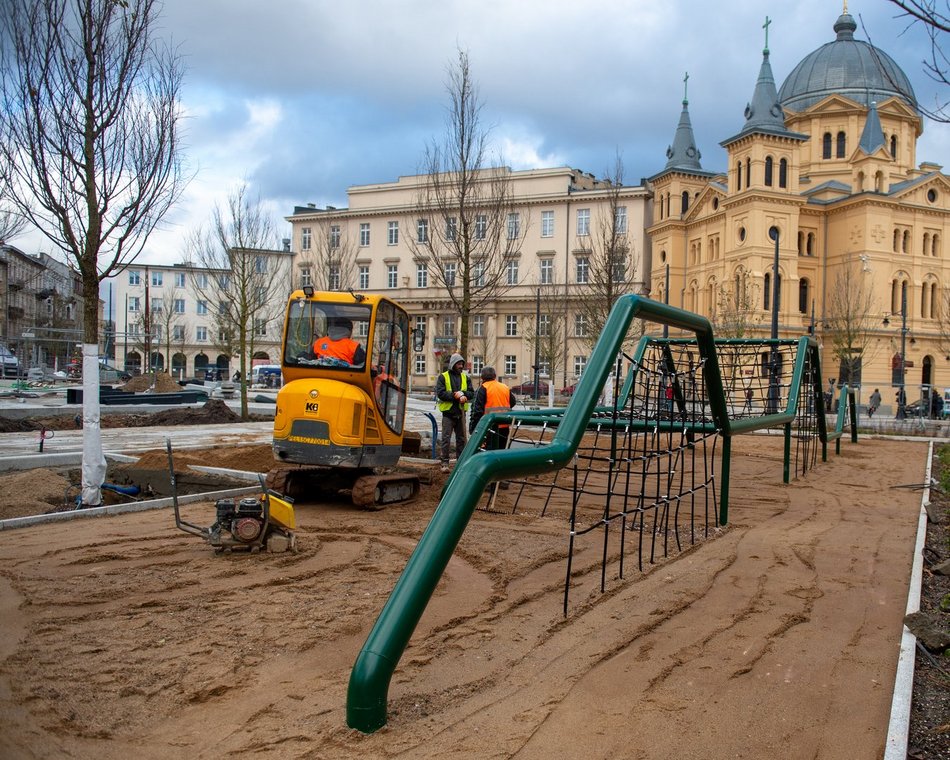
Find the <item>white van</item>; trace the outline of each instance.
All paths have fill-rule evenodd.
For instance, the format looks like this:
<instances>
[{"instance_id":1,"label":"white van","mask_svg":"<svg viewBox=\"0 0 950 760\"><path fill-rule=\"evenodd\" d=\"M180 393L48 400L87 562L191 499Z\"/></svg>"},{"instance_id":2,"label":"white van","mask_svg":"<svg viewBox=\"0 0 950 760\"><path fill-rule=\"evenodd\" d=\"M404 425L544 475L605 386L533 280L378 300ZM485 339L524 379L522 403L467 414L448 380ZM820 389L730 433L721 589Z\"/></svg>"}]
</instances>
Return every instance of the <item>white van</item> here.
<instances>
[{"instance_id":1,"label":"white van","mask_svg":"<svg viewBox=\"0 0 950 760\"><path fill-rule=\"evenodd\" d=\"M280 365L261 364L253 367L251 371L251 386L271 388L280 388L282 385L282 375Z\"/></svg>"},{"instance_id":2,"label":"white van","mask_svg":"<svg viewBox=\"0 0 950 760\"><path fill-rule=\"evenodd\" d=\"M14 354L4 345L0 345L0 363L2 363L2 368L0 368L0 374L4 377L17 377L19 373L19 365L18 360Z\"/></svg>"}]
</instances>

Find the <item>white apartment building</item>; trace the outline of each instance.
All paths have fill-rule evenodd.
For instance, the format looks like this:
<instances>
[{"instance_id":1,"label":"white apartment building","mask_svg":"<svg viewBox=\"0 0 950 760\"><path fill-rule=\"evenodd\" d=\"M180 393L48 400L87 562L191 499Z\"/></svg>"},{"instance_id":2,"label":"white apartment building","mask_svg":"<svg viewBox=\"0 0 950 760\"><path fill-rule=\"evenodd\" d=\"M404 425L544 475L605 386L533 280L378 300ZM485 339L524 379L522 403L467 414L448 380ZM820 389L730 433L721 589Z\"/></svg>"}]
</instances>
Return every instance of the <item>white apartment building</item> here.
<instances>
[{"instance_id":1,"label":"white apartment building","mask_svg":"<svg viewBox=\"0 0 950 760\"><path fill-rule=\"evenodd\" d=\"M610 212L625 238L630 257L619 275L624 292L646 293L650 263L644 256L649 249L644 230L653 221L649 191L643 186L616 185L568 167L519 171L505 170L513 199L507 223L519 228L520 247L505 256L502 288L495 300L470 318L467 362L473 375L490 363L510 386L534 379L535 352L532 335L546 335L546 328L557 321L559 349L539 362L542 377L559 389L576 381L583 371L595 340L579 305L591 295L592 258L599 221ZM296 286L313 285L318 289L346 289L383 294L401 304L410 313L414 326L426 328L425 351L414 355L411 369L414 389L434 387L437 374L460 344L460 314L413 242L424 240L436 218L427 214L419 202L426 184L426 175L400 177L396 182L356 186L348 189L349 208L298 206L290 217ZM442 260L442 267L456 266L449 256ZM343 270L333 261L346 260Z\"/></svg>"},{"instance_id":2,"label":"white apartment building","mask_svg":"<svg viewBox=\"0 0 950 760\"><path fill-rule=\"evenodd\" d=\"M195 377L201 379L213 368L224 377L230 377L240 364L237 348L229 344L226 320L218 316L225 313L225 305L211 297L216 282L229 273L188 264L161 265L136 262L104 283L101 290L106 324L114 324L114 337L111 343L116 365L134 374L150 369L168 371L175 379ZM247 366L254 360L279 363L281 333L284 306L291 289L291 263L293 258L286 240L287 250L254 250L256 266L277 285L269 289L267 306L256 316L250 333ZM151 361L144 359L150 353Z\"/></svg>"}]
</instances>

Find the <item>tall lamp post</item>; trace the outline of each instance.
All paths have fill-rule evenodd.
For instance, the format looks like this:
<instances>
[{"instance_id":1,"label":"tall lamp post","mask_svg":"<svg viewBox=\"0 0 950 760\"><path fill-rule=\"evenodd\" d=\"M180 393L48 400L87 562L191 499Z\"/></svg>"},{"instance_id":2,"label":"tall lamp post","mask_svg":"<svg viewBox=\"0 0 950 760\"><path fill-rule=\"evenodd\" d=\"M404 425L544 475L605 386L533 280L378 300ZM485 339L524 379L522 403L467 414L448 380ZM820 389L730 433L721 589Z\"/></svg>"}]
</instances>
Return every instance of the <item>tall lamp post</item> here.
<instances>
[{"instance_id":1,"label":"tall lamp post","mask_svg":"<svg viewBox=\"0 0 950 760\"><path fill-rule=\"evenodd\" d=\"M897 419L903 419L906 417L906 400L905 383L906 361L906 337L908 332L907 323L906 294L906 288L902 286L900 318L901 316L901 326L900 333L901 337L899 361L899 382L897 398ZM897 316L892 312L885 315L883 319L883 326L888 326L890 322L889 316Z\"/></svg>"},{"instance_id":2,"label":"tall lamp post","mask_svg":"<svg viewBox=\"0 0 950 760\"><path fill-rule=\"evenodd\" d=\"M538 400L539 394L540 366L540 316L541 290L537 289L536 308L535 344L534 363L534 380L533 397Z\"/></svg>"},{"instance_id":3,"label":"tall lamp post","mask_svg":"<svg viewBox=\"0 0 950 760\"><path fill-rule=\"evenodd\" d=\"M778 338L779 299L780 294L779 267L780 232L778 226L772 226L769 230L769 236L774 242L773 274L771 306L771 329L770 336L773 342L770 349L769 368L768 413L773 414L778 412L779 400L779 355L776 342Z\"/></svg>"}]
</instances>

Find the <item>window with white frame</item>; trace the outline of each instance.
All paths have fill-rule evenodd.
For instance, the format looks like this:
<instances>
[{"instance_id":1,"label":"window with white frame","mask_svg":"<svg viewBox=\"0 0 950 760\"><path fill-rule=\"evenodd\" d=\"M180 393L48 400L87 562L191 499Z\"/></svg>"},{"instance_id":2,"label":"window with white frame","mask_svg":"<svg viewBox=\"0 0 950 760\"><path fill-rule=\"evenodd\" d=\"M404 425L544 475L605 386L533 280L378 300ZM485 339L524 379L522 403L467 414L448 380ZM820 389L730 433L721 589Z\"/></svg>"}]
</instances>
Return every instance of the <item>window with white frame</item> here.
<instances>
[{"instance_id":1,"label":"window with white frame","mask_svg":"<svg viewBox=\"0 0 950 760\"><path fill-rule=\"evenodd\" d=\"M359 287L361 290L369 288L370 273L368 265L359 265L358 276Z\"/></svg>"},{"instance_id":2,"label":"window with white frame","mask_svg":"<svg viewBox=\"0 0 950 760\"><path fill-rule=\"evenodd\" d=\"M224 327L221 327L218 332L218 341L221 343L227 343L231 341L232 335L232 331Z\"/></svg>"},{"instance_id":3,"label":"window with white frame","mask_svg":"<svg viewBox=\"0 0 950 760\"><path fill-rule=\"evenodd\" d=\"M540 359L538 364L539 374L542 377L550 377L550 361L546 359Z\"/></svg>"},{"instance_id":4,"label":"window with white frame","mask_svg":"<svg viewBox=\"0 0 950 760\"><path fill-rule=\"evenodd\" d=\"M449 262L444 265L444 278L446 287L454 287L456 282L457 266L456 262Z\"/></svg>"},{"instance_id":5,"label":"window with white frame","mask_svg":"<svg viewBox=\"0 0 950 760\"><path fill-rule=\"evenodd\" d=\"M507 236L509 240L516 240L520 235L520 214L517 212L510 212L507 217Z\"/></svg>"},{"instance_id":6,"label":"window with white frame","mask_svg":"<svg viewBox=\"0 0 950 760\"><path fill-rule=\"evenodd\" d=\"M127 331L128 337L133 338L141 338L142 334L141 324L133 324L128 326Z\"/></svg>"},{"instance_id":7,"label":"window with white frame","mask_svg":"<svg viewBox=\"0 0 950 760\"><path fill-rule=\"evenodd\" d=\"M159 298L151 298L150 305L151 311L155 313L162 313L164 305L163 299Z\"/></svg>"},{"instance_id":8,"label":"window with white frame","mask_svg":"<svg viewBox=\"0 0 950 760\"><path fill-rule=\"evenodd\" d=\"M517 315L506 315L505 320L505 335L509 337L513 337L518 335L518 319Z\"/></svg>"},{"instance_id":9,"label":"window with white frame","mask_svg":"<svg viewBox=\"0 0 950 760\"><path fill-rule=\"evenodd\" d=\"M225 291L229 289L230 285L231 278L229 274L220 274L217 279L221 290Z\"/></svg>"},{"instance_id":10,"label":"window with white frame","mask_svg":"<svg viewBox=\"0 0 950 760\"><path fill-rule=\"evenodd\" d=\"M366 247L370 245L370 223L360 223L359 228L359 243L360 247Z\"/></svg>"},{"instance_id":11,"label":"window with white frame","mask_svg":"<svg viewBox=\"0 0 950 760\"><path fill-rule=\"evenodd\" d=\"M229 312L228 301L221 299L223 300L219 300L218 305L217 311L218 315L222 317L226 317Z\"/></svg>"},{"instance_id":12,"label":"window with white frame","mask_svg":"<svg viewBox=\"0 0 950 760\"><path fill-rule=\"evenodd\" d=\"M542 211L541 216L541 238L549 238L554 236L554 211Z\"/></svg>"},{"instance_id":13,"label":"window with white frame","mask_svg":"<svg viewBox=\"0 0 950 760\"><path fill-rule=\"evenodd\" d=\"M538 337L549 337L551 328L551 315L547 314L540 314L538 321Z\"/></svg>"},{"instance_id":14,"label":"window with white frame","mask_svg":"<svg viewBox=\"0 0 950 760\"><path fill-rule=\"evenodd\" d=\"M136 296L130 296L128 299L128 312L139 312L141 309L141 304L140 297Z\"/></svg>"},{"instance_id":15,"label":"window with white frame","mask_svg":"<svg viewBox=\"0 0 950 760\"><path fill-rule=\"evenodd\" d=\"M388 245L393 246L398 245L399 239L399 225L398 221L388 221Z\"/></svg>"},{"instance_id":16,"label":"window with white frame","mask_svg":"<svg viewBox=\"0 0 950 760\"><path fill-rule=\"evenodd\" d=\"M519 263L517 259L508 259L505 264L507 285L517 285L519 280Z\"/></svg>"},{"instance_id":17,"label":"window with white frame","mask_svg":"<svg viewBox=\"0 0 950 760\"><path fill-rule=\"evenodd\" d=\"M172 339L177 342L181 342L185 340L185 325L173 325L172 330Z\"/></svg>"},{"instance_id":18,"label":"window with white frame","mask_svg":"<svg viewBox=\"0 0 950 760\"><path fill-rule=\"evenodd\" d=\"M310 267L302 267L300 271L300 287L311 286L313 283L312 272Z\"/></svg>"},{"instance_id":19,"label":"window with white frame","mask_svg":"<svg viewBox=\"0 0 950 760\"><path fill-rule=\"evenodd\" d=\"M428 243L428 219L417 219L417 243Z\"/></svg>"},{"instance_id":20,"label":"window with white frame","mask_svg":"<svg viewBox=\"0 0 950 760\"><path fill-rule=\"evenodd\" d=\"M364 319L356 322L354 333L355 337L360 338L364 338L368 337L369 333L369 320Z\"/></svg>"},{"instance_id":21,"label":"window with white frame","mask_svg":"<svg viewBox=\"0 0 950 760\"><path fill-rule=\"evenodd\" d=\"M196 342L206 342L208 339L207 326L196 326Z\"/></svg>"},{"instance_id":22,"label":"window with white frame","mask_svg":"<svg viewBox=\"0 0 950 760\"><path fill-rule=\"evenodd\" d=\"M588 333L588 323L587 316L583 314L575 314L574 321L574 337L586 337Z\"/></svg>"},{"instance_id":23,"label":"window with white frame","mask_svg":"<svg viewBox=\"0 0 950 760\"><path fill-rule=\"evenodd\" d=\"M175 272L175 287L181 288L185 287L186 281L186 276L184 272Z\"/></svg>"},{"instance_id":24,"label":"window with white frame","mask_svg":"<svg viewBox=\"0 0 950 760\"><path fill-rule=\"evenodd\" d=\"M484 356L476 354L472 356L471 369L471 374L476 376L480 374L485 365Z\"/></svg>"},{"instance_id":25,"label":"window with white frame","mask_svg":"<svg viewBox=\"0 0 950 760\"><path fill-rule=\"evenodd\" d=\"M626 206L618 206L615 208L614 219L614 229L616 234L626 234L627 230L627 210Z\"/></svg>"},{"instance_id":26,"label":"window with white frame","mask_svg":"<svg viewBox=\"0 0 950 760\"><path fill-rule=\"evenodd\" d=\"M158 324L153 324L151 330L151 335L154 341L161 341L163 338L163 332L162 325Z\"/></svg>"},{"instance_id":27,"label":"window with white frame","mask_svg":"<svg viewBox=\"0 0 950 760\"><path fill-rule=\"evenodd\" d=\"M341 280L340 265L332 265L329 267L328 280L328 289L332 291L340 290L341 285Z\"/></svg>"},{"instance_id":28,"label":"window with white frame","mask_svg":"<svg viewBox=\"0 0 950 760\"><path fill-rule=\"evenodd\" d=\"M612 273L613 281L620 283L626 281L627 269L627 263L626 256L615 256L612 266Z\"/></svg>"},{"instance_id":29,"label":"window with white frame","mask_svg":"<svg viewBox=\"0 0 950 760\"><path fill-rule=\"evenodd\" d=\"M398 265L394 264L389 264L387 267L387 288L393 289L398 287Z\"/></svg>"},{"instance_id":30,"label":"window with white frame","mask_svg":"<svg viewBox=\"0 0 950 760\"><path fill-rule=\"evenodd\" d=\"M504 370L506 375L513 376L517 374L517 359L515 355L504 355Z\"/></svg>"},{"instance_id":31,"label":"window with white frame","mask_svg":"<svg viewBox=\"0 0 950 760\"><path fill-rule=\"evenodd\" d=\"M159 271L153 271L151 275L151 283L153 287L162 287L163 283L163 272Z\"/></svg>"},{"instance_id":32,"label":"window with white frame","mask_svg":"<svg viewBox=\"0 0 950 760\"><path fill-rule=\"evenodd\" d=\"M471 315L471 328L473 337L485 337L485 315Z\"/></svg>"},{"instance_id":33,"label":"window with white frame","mask_svg":"<svg viewBox=\"0 0 950 760\"><path fill-rule=\"evenodd\" d=\"M306 251L311 249L312 243L312 229L309 227L305 227L301 229L301 250Z\"/></svg>"},{"instance_id":34,"label":"window with white frame","mask_svg":"<svg viewBox=\"0 0 950 760\"><path fill-rule=\"evenodd\" d=\"M207 301L199 299L196 304L196 314L201 315L207 315L209 311Z\"/></svg>"},{"instance_id":35,"label":"window with white frame","mask_svg":"<svg viewBox=\"0 0 950 760\"><path fill-rule=\"evenodd\" d=\"M258 337L265 337L267 334L267 320L262 318L255 318L253 325L254 335Z\"/></svg>"},{"instance_id":36,"label":"window with white frame","mask_svg":"<svg viewBox=\"0 0 950 760\"><path fill-rule=\"evenodd\" d=\"M485 239L487 232L487 215L483 214L477 214L475 220L475 238L480 240Z\"/></svg>"},{"instance_id":37,"label":"window with white frame","mask_svg":"<svg viewBox=\"0 0 950 760\"><path fill-rule=\"evenodd\" d=\"M416 286L420 288L424 288L428 287L428 270L427 263L421 262L417 263L416 282Z\"/></svg>"},{"instance_id":38,"label":"window with white frame","mask_svg":"<svg viewBox=\"0 0 950 760\"><path fill-rule=\"evenodd\" d=\"M132 286L137 286L141 284L141 279L139 270L129 270L128 275L129 279L128 284Z\"/></svg>"},{"instance_id":39,"label":"window with white frame","mask_svg":"<svg viewBox=\"0 0 950 760\"><path fill-rule=\"evenodd\" d=\"M427 328L427 317L424 315L416 315L414 321L414 331L419 331L426 332Z\"/></svg>"},{"instance_id":40,"label":"window with white frame","mask_svg":"<svg viewBox=\"0 0 950 760\"><path fill-rule=\"evenodd\" d=\"M540 284L553 284L554 276L554 260L551 258L543 258L539 260L540 270Z\"/></svg>"},{"instance_id":41,"label":"window with white frame","mask_svg":"<svg viewBox=\"0 0 950 760\"><path fill-rule=\"evenodd\" d=\"M588 356L583 355L573 357L573 373L575 377L580 378L582 375L586 367Z\"/></svg>"},{"instance_id":42,"label":"window with white frame","mask_svg":"<svg viewBox=\"0 0 950 760\"><path fill-rule=\"evenodd\" d=\"M576 216L576 232L578 236L588 236L590 233L590 208L585 209L578 209Z\"/></svg>"},{"instance_id":43,"label":"window with white frame","mask_svg":"<svg viewBox=\"0 0 950 760\"><path fill-rule=\"evenodd\" d=\"M576 282L580 284L586 284L589 282L590 262L589 257L585 256L580 256L576 258Z\"/></svg>"},{"instance_id":44,"label":"window with white frame","mask_svg":"<svg viewBox=\"0 0 950 760\"><path fill-rule=\"evenodd\" d=\"M207 288L209 282L207 273L199 273L195 275L197 287L202 288Z\"/></svg>"},{"instance_id":45,"label":"window with white frame","mask_svg":"<svg viewBox=\"0 0 950 760\"><path fill-rule=\"evenodd\" d=\"M414 354L413 373L417 375L427 375L427 358L425 354Z\"/></svg>"},{"instance_id":46,"label":"window with white frame","mask_svg":"<svg viewBox=\"0 0 950 760\"><path fill-rule=\"evenodd\" d=\"M174 299L173 308L175 314L183 314L186 312L185 299Z\"/></svg>"},{"instance_id":47,"label":"window with white frame","mask_svg":"<svg viewBox=\"0 0 950 760\"><path fill-rule=\"evenodd\" d=\"M255 259L255 272L258 274L266 274L268 270L268 265L267 258L263 256L256 256Z\"/></svg>"},{"instance_id":48,"label":"window with white frame","mask_svg":"<svg viewBox=\"0 0 950 760\"><path fill-rule=\"evenodd\" d=\"M442 317L441 330L440 337L449 338L454 338L456 334L456 330L455 326L456 324L454 315L446 315Z\"/></svg>"},{"instance_id":49,"label":"window with white frame","mask_svg":"<svg viewBox=\"0 0 950 760\"><path fill-rule=\"evenodd\" d=\"M329 229L329 246L332 251L340 247L341 235L341 230L339 225L331 225Z\"/></svg>"},{"instance_id":50,"label":"window with white frame","mask_svg":"<svg viewBox=\"0 0 950 760\"><path fill-rule=\"evenodd\" d=\"M478 261L473 264L472 271L472 284L476 287L485 287L486 282L485 267L484 261Z\"/></svg>"},{"instance_id":51,"label":"window with white frame","mask_svg":"<svg viewBox=\"0 0 950 760\"><path fill-rule=\"evenodd\" d=\"M446 231L445 233L446 241L451 242L455 241L457 233L457 217L448 217L446 220Z\"/></svg>"}]
</instances>

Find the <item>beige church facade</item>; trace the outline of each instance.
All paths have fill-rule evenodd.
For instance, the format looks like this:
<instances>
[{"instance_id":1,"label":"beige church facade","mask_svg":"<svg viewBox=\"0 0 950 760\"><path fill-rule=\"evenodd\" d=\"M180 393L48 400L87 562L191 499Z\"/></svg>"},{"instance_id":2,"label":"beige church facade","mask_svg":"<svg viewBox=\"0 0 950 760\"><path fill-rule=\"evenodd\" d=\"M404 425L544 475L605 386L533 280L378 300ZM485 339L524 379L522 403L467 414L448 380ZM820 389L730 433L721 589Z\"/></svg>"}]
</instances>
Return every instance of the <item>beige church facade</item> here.
<instances>
[{"instance_id":1,"label":"beige church facade","mask_svg":"<svg viewBox=\"0 0 950 760\"><path fill-rule=\"evenodd\" d=\"M950 343L943 337L947 330L946 294L950 285L950 252L947 248L950 183L938 165L919 161L915 148L924 126L910 82L892 58L855 37L856 23L846 11L835 21L832 40L804 58L778 89L772 74L767 46L742 129L721 143L729 155L726 173L704 172L696 146L686 98L666 166L650 180L655 210L649 232L653 297L663 300L668 276L669 303L708 315L722 334L742 337L770 336L775 271L775 230L778 234L779 337L794 337L813 331L822 344L823 376L861 384L863 398L879 387L886 404L896 400L903 346L907 402L918 399L921 386L950 387Z\"/></svg>"}]
</instances>

